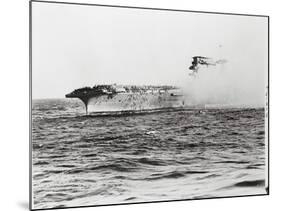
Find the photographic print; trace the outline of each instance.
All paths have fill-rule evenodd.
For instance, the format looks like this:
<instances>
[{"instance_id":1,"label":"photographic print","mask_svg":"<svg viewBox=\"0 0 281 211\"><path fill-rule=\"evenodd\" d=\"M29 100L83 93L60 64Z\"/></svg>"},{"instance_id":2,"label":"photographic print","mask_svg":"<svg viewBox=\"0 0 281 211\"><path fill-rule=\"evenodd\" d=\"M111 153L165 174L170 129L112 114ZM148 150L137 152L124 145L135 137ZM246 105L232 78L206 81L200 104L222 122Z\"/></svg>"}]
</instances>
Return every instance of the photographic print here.
<instances>
[{"instance_id":1,"label":"photographic print","mask_svg":"<svg viewBox=\"0 0 281 211\"><path fill-rule=\"evenodd\" d=\"M202 12L161 9L35 1L30 1L30 8L30 135L30 208L34 210L39 209L62 208L185 200L262 195L268 195L268 99L269 91L268 76L269 70L268 47L268 16Z\"/></svg>"}]
</instances>

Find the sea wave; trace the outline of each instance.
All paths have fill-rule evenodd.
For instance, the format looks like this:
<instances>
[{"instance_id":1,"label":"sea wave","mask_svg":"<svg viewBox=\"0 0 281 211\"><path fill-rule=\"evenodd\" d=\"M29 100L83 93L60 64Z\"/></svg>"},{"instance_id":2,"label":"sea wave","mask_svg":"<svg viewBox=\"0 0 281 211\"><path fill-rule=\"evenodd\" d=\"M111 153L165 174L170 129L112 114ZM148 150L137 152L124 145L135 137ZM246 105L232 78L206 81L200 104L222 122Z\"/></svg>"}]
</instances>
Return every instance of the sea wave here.
<instances>
[{"instance_id":1,"label":"sea wave","mask_svg":"<svg viewBox=\"0 0 281 211\"><path fill-rule=\"evenodd\" d=\"M124 203L149 200L188 199L242 194L246 193L265 193L265 146L264 109L215 108L207 109L203 107L198 109L190 108L175 108L147 111L142 113L128 112L104 112L85 115L83 104L76 101L52 100L38 101L33 107L32 132L32 166L33 176L32 185L35 208L66 207L72 205L90 205L114 203Z\"/></svg>"}]
</instances>

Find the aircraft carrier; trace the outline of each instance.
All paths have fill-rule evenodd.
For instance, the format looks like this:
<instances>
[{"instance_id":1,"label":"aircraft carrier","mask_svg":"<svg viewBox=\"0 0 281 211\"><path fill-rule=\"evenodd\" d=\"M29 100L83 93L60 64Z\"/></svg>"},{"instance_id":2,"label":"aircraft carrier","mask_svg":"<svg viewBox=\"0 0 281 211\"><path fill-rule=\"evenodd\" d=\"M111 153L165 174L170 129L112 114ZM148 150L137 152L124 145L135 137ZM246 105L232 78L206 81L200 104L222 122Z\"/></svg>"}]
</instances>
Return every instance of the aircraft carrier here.
<instances>
[{"instance_id":1,"label":"aircraft carrier","mask_svg":"<svg viewBox=\"0 0 281 211\"><path fill-rule=\"evenodd\" d=\"M123 85L112 84L108 85L96 85L92 87L86 87L74 90L72 93L66 94L66 98L78 98L85 104L86 114L93 112L116 111L142 111L156 109L185 107L185 101L180 89L178 87L170 86L162 85L164 86L145 86Z\"/></svg>"},{"instance_id":2,"label":"aircraft carrier","mask_svg":"<svg viewBox=\"0 0 281 211\"><path fill-rule=\"evenodd\" d=\"M139 86L133 85L124 85L110 84L108 85L96 85L92 87L86 87L74 90L73 92L66 94L66 98L78 98L83 101L86 111L86 115L90 112L99 112L122 111L144 111L156 109L171 108L179 108L187 106L186 99L187 98L183 93L180 88L174 86L164 85L160 86L150 85ZM191 66L188 68L190 72L189 75L195 77L201 67L215 66L219 64L223 64L228 62L224 59L215 60L211 58L202 56L194 56L192 59Z\"/></svg>"}]
</instances>

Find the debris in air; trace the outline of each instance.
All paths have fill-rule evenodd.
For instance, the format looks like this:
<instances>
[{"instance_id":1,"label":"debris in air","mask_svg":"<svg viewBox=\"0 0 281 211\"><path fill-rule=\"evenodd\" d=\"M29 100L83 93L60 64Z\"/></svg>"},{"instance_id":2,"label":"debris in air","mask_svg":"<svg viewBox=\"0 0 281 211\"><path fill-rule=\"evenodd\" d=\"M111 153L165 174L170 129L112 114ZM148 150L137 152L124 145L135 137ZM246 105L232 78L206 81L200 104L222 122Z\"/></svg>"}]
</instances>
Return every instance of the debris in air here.
<instances>
[{"instance_id":1,"label":"debris in air","mask_svg":"<svg viewBox=\"0 0 281 211\"><path fill-rule=\"evenodd\" d=\"M198 72L198 71L200 68L200 66L216 66L218 64L223 64L227 62L228 61L224 59L216 60L212 59L212 58L200 56L195 56L193 57L192 58L192 64L189 68L192 72L188 75L195 76Z\"/></svg>"}]
</instances>

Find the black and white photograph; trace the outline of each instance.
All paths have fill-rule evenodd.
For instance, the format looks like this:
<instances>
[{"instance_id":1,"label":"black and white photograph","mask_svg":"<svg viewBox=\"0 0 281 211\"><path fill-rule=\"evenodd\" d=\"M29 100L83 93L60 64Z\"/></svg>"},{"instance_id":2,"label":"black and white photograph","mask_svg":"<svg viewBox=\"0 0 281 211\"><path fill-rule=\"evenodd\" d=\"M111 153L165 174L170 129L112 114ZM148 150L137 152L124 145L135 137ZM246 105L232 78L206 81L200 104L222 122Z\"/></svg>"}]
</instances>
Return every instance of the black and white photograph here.
<instances>
[{"instance_id":1,"label":"black and white photograph","mask_svg":"<svg viewBox=\"0 0 281 211\"><path fill-rule=\"evenodd\" d=\"M30 197L31 209L70 208L79 207L218 198L263 195L269 194L268 171L268 102L269 92L268 75L269 71L268 16L205 12L150 8L143 8L120 6L30 1L30 69L31 111L30 166L31 170Z\"/></svg>"}]
</instances>

